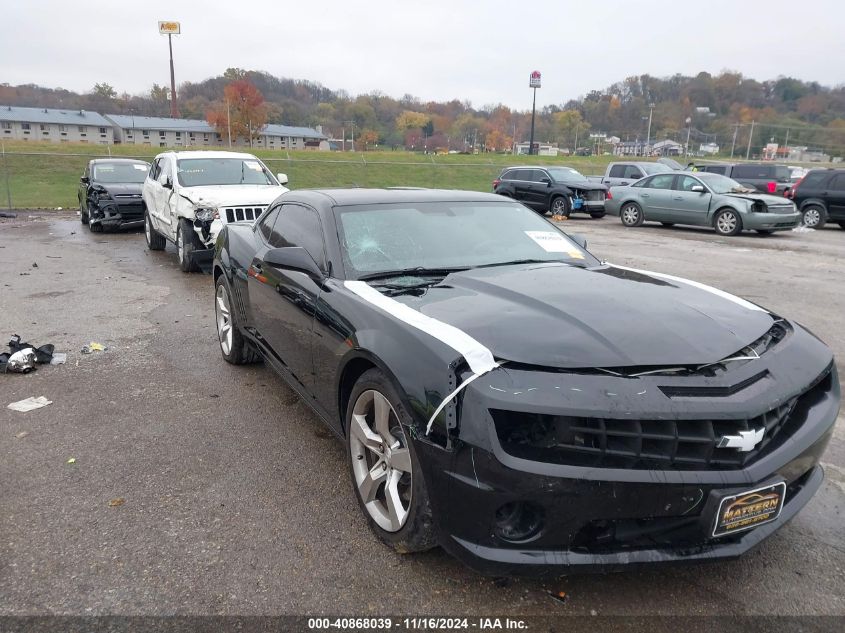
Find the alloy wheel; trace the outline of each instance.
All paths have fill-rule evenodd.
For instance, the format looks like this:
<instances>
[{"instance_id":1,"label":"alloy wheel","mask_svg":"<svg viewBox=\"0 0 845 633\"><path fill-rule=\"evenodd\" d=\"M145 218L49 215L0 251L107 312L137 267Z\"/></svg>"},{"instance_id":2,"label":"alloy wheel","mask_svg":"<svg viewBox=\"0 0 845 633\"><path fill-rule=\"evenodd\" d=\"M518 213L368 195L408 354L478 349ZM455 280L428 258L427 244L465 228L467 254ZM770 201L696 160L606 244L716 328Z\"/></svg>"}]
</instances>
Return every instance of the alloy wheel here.
<instances>
[{"instance_id":1,"label":"alloy wheel","mask_svg":"<svg viewBox=\"0 0 845 633\"><path fill-rule=\"evenodd\" d=\"M639 210L636 206L632 205L628 205L623 208L622 212L622 216L623 220L626 224L631 225L635 224L638 220L639 216Z\"/></svg>"},{"instance_id":2,"label":"alloy wheel","mask_svg":"<svg viewBox=\"0 0 845 633\"><path fill-rule=\"evenodd\" d=\"M732 211L726 211L720 215L717 221L717 226L720 232L727 234L731 233L736 229L737 223L737 217Z\"/></svg>"},{"instance_id":3,"label":"alloy wheel","mask_svg":"<svg viewBox=\"0 0 845 633\"><path fill-rule=\"evenodd\" d=\"M177 245L178 259L180 263L184 262L184 238L182 233L181 226L177 231Z\"/></svg>"},{"instance_id":4,"label":"alloy wheel","mask_svg":"<svg viewBox=\"0 0 845 633\"><path fill-rule=\"evenodd\" d=\"M411 505L412 485L412 466L408 442L393 406L380 391L368 390L361 393L355 403L349 428L352 466L356 486L367 511L378 526L389 532L398 532L407 521Z\"/></svg>"},{"instance_id":5,"label":"alloy wheel","mask_svg":"<svg viewBox=\"0 0 845 633\"><path fill-rule=\"evenodd\" d=\"M551 208L552 213L556 215L561 214L566 211L566 205L564 200L561 196L553 200Z\"/></svg>"},{"instance_id":6,"label":"alloy wheel","mask_svg":"<svg viewBox=\"0 0 845 633\"><path fill-rule=\"evenodd\" d=\"M218 335L223 354L228 356L232 348L232 341L233 335L230 303L227 289L224 283L220 283L216 292L215 310Z\"/></svg>"},{"instance_id":7,"label":"alloy wheel","mask_svg":"<svg viewBox=\"0 0 845 633\"><path fill-rule=\"evenodd\" d=\"M145 236L148 246L152 243L151 229L149 216L147 215L145 218L144 226Z\"/></svg>"},{"instance_id":8,"label":"alloy wheel","mask_svg":"<svg viewBox=\"0 0 845 633\"><path fill-rule=\"evenodd\" d=\"M819 211L816 207L810 207L804 211L803 216L803 222L806 227L813 228L817 226L821 218Z\"/></svg>"}]
</instances>

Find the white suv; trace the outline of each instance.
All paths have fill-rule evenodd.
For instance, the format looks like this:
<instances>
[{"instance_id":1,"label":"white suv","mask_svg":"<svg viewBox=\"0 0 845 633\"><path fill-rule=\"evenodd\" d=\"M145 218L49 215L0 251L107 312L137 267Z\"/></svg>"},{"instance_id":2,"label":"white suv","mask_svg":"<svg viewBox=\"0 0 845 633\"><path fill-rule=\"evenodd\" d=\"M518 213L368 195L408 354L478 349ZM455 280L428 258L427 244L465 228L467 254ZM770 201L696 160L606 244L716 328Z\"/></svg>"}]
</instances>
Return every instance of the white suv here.
<instances>
[{"instance_id":1,"label":"white suv","mask_svg":"<svg viewBox=\"0 0 845 633\"><path fill-rule=\"evenodd\" d=\"M186 272L195 271L212 259L214 242L224 224L239 221L254 222L271 202L289 189L283 186L288 180L286 174L273 175L261 161L251 154L222 151L173 151L160 154L156 157L144 183L142 192L145 209L145 235L149 250L163 250L168 239L176 245L181 269Z\"/></svg>"}]
</instances>

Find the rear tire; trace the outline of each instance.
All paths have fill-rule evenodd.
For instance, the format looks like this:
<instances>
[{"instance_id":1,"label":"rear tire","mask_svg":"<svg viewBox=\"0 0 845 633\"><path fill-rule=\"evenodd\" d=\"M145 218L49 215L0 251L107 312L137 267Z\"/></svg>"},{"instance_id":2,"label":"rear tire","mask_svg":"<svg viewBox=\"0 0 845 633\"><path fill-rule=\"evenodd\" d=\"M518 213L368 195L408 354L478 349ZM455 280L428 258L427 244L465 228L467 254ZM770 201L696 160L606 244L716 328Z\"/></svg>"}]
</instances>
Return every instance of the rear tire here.
<instances>
[{"instance_id":1,"label":"rear tire","mask_svg":"<svg viewBox=\"0 0 845 633\"><path fill-rule=\"evenodd\" d=\"M714 219L714 227L717 233L724 236L734 236L738 234L742 231L742 221L738 212L733 209L723 209L717 213Z\"/></svg>"},{"instance_id":2,"label":"rear tire","mask_svg":"<svg viewBox=\"0 0 845 633\"><path fill-rule=\"evenodd\" d=\"M644 215L642 210L638 203L630 202L623 205L620 210L620 218L623 224L627 227L638 227L642 225L644 221Z\"/></svg>"},{"instance_id":3,"label":"rear tire","mask_svg":"<svg viewBox=\"0 0 845 633\"><path fill-rule=\"evenodd\" d=\"M154 229L151 222L148 211L145 208L144 218L145 239L149 250L154 251L159 251L164 250L166 243L165 238Z\"/></svg>"},{"instance_id":4,"label":"rear tire","mask_svg":"<svg viewBox=\"0 0 845 633\"><path fill-rule=\"evenodd\" d=\"M431 506L421 467L415 452L409 429L412 419L390 380L379 369L370 369L359 378L352 390L345 415L348 455L351 480L360 507L372 530L381 541L399 553L421 552L437 546Z\"/></svg>"},{"instance_id":5,"label":"rear tire","mask_svg":"<svg viewBox=\"0 0 845 633\"><path fill-rule=\"evenodd\" d=\"M825 226L827 219L827 215L825 209L818 205L811 204L802 209L802 224L808 228L821 229Z\"/></svg>"},{"instance_id":6,"label":"rear tire","mask_svg":"<svg viewBox=\"0 0 845 633\"><path fill-rule=\"evenodd\" d=\"M225 277L221 274L215 285L215 318L222 357L226 362L236 365L254 363L260 361L260 356L244 338L239 328L239 322L234 303L231 298Z\"/></svg>"},{"instance_id":7,"label":"rear tire","mask_svg":"<svg viewBox=\"0 0 845 633\"><path fill-rule=\"evenodd\" d=\"M193 254L197 247L198 240L191 224L188 220L181 218L177 228L176 242L178 258L181 270L186 273L195 272L199 270L193 258Z\"/></svg>"},{"instance_id":8,"label":"rear tire","mask_svg":"<svg viewBox=\"0 0 845 633\"><path fill-rule=\"evenodd\" d=\"M571 213L571 206L566 196L560 195L553 197L548 208L553 215L560 215L568 218Z\"/></svg>"}]
</instances>

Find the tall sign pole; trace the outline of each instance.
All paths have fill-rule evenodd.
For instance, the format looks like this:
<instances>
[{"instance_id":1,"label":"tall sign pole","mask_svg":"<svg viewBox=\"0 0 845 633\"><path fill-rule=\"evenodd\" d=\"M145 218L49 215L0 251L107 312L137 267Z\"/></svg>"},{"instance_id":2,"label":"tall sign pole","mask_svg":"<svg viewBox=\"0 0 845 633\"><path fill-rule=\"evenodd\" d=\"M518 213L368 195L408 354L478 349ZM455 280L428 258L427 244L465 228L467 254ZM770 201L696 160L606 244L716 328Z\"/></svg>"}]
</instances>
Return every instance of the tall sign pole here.
<instances>
[{"instance_id":1,"label":"tall sign pole","mask_svg":"<svg viewBox=\"0 0 845 633\"><path fill-rule=\"evenodd\" d=\"M528 153L531 156L534 152L534 140L535 124L536 102L536 89L541 88L541 73L535 70L530 74L529 87L533 89L532 116L531 120L530 137Z\"/></svg>"},{"instance_id":2,"label":"tall sign pole","mask_svg":"<svg viewBox=\"0 0 845 633\"><path fill-rule=\"evenodd\" d=\"M179 117L179 112L177 104L177 98L172 47L172 35L181 33L181 27L179 22L171 21L158 21L160 34L166 34L168 39L170 58L171 97L171 115L174 119Z\"/></svg>"}]
</instances>

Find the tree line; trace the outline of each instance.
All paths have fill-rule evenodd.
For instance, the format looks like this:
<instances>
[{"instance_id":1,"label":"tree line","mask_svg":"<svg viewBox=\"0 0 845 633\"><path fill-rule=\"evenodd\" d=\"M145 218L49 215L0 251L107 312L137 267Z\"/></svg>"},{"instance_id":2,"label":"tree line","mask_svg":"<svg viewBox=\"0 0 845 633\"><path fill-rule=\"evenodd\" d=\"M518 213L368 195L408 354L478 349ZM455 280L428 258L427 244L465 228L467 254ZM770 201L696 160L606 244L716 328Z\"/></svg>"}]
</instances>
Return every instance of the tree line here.
<instances>
[{"instance_id":1,"label":"tree line","mask_svg":"<svg viewBox=\"0 0 845 633\"><path fill-rule=\"evenodd\" d=\"M547 105L537 112L535 139L573 150L592 145L597 137L617 137L624 141L670 138L684 142L689 137L693 148L700 142L716 142L725 151L733 144L744 149L753 128L752 151L756 155L767 142L813 147L834 155L845 155L845 86L828 87L786 76L761 82L736 72L726 71L714 76L703 71L695 76L652 77L646 74L627 78L608 87L558 105ZM354 130L356 149L399 148L421 151L508 151L515 141L527 141L531 114L496 103L475 107L466 100L424 101L410 94L395 98L377 91L355 96L343 90L331 90L316 82L277 77L262 71L229 68L221 75L198 82L185 82L177 89L181 116L208 120L220 128L224 116L231 120L232 103L241 95L252 116L259 117L233 133L253 134L253 127L268 123L313 127L320 125L328 136L349 139ZM154 84L146 95L120 94L108 83L97 83L90 92L82 94L59 88L46 88L31 84L15 86L0 84L0 105L51 107L153 116L169 116L169 87Z\"/></svg>"}]
</instances>

